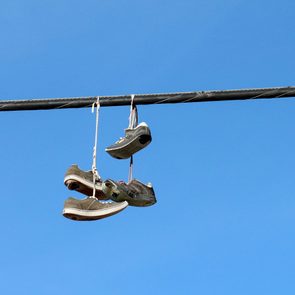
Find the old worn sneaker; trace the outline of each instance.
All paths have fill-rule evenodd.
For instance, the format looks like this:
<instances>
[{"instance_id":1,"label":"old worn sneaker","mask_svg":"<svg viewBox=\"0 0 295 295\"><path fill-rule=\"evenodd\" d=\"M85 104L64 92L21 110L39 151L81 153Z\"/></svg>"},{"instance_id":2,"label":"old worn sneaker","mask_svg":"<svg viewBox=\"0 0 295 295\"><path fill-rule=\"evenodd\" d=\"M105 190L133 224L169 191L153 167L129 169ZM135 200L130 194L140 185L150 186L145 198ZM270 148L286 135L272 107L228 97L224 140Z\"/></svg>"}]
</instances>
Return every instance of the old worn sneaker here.
<instances>
[{"instance_id":1,"label":"old worn sneaker","mask_svg":"<svg viewBox=\"0 0 295 295\"><path fill-rule=\"evenodd\" d=\"M75 190L83 194L88 196L92 196L93 194L93 175L92 171L84 171L80 169L79 169L78 165L74 164L67 170L64 179L64 183L67 187L67 188L71 190ZM98 199L102 200L106 200L107 198L103 192L102 189L102 180L98 178L97 177L95 184L96 192L95 190L95 195Z\"/></svg>"},{"instance_id":2,"label":"old worn sneaker","mask_svg":"<svg viewBox=\"0 0 295 295\"><path fill-rule=\"evenodd\" d=\"M129 205L134 206L138 206L143 207L152 205L156 203L155 193L151 184L146 185L142 183L135 179L127 184L124 182L116 182L110 179L107 180L102 183L102 189L106 196L112 200L118 202L123 201L127 201Z\"/></svg>"},{"instance_id":3,"label":"old worn sneaker","mask_svg":"<svg viewBox=\"0 0 295 295\"><path fill-rule=\"evenodd\" d=\"M78 221L88 221L102 219L118 213L124 209L128 206L128 202L111 202L107 203L98 201L96 198L90 197L80 200L70 197L64 202L63 216L70 219Z\"/></svg>"},{"instance_id":4,"label":"old worn sneaker","mask_svg":"<svg viewBox=\"0 0 295 295\"><path fill-rule=\"evenodd\" d=\"M125 137L121 138L114 144L106 148L105 151L109 153L113 157L119 159L125 159L129 158L134 154L148 145L152 140L151 133L148 125L144 122L141 123L134 128L129 128L125 129Z\"/></svg>"}]
</instances>

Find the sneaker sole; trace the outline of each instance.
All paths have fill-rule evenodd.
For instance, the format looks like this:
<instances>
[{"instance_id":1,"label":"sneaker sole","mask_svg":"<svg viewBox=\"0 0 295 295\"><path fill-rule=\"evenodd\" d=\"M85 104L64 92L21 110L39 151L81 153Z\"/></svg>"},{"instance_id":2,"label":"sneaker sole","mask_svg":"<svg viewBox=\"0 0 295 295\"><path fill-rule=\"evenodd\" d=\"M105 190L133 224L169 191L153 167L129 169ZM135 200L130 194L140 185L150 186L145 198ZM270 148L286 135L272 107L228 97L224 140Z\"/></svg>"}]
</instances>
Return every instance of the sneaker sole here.
<instances>
[{"instance_id":1,"label":"sneaker sole","mask_svg":"<svg viewBox=\"0 0 295 295\"><path fill-rule=\"evenodd\" d=\"M67 175L64 179L64 183L70 191L71 190L75 190L83 194L88 196L92 196L93 194L93 183L86 180L85 179L74 174L70 174L72 175ZM107 198L103 192L101 188L101 184L97 184L95 185L96 189L96 197L100 200L107 200Z\"/></svg>"},{"instance_id":2,"label":"sneaker sole","mask_svg":"<svg viewBox=\"0 0 295 295\"><path fill-rule=\"evenodd\" d=\"M111 216L120 212L125 209L128 205L128 204L125 200L124 202L118 203L117 202L118 206L114 207L97 210L85 210L74 208L65 208L63 211L63 216L72 220L79 221L89 221L102 219Z\"/></svg>"},{"instance_id":3,"label":"sneaker sole","mask_svg":"<svg viewBox=\"0 0 295 295\"><path fill-rule=\"evenodd\" d=\"M143 135L138 136L140 137L135 138L131 141L119 147L108 149L110 148L106 148L105 151L109 153L112 157L119 159L125 159L129 158L134 154L147 146L152 140L152 139L151 135L145 134Z\"/></svg>"}]
</instances>

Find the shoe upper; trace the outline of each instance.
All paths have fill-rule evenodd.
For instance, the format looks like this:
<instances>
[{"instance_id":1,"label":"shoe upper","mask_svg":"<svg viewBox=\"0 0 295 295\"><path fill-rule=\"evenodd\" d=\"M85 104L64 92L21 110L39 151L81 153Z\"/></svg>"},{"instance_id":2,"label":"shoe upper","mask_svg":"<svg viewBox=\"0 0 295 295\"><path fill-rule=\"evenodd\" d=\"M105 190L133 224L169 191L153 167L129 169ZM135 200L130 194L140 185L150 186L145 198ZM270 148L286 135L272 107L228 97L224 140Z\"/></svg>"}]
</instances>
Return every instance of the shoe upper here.
<instances>
[{"instance_id":1,"label":"shoe upper","mask_svg":"<svg viewBox=\"0 0 295 295\"><path fill-rule=\"evenodd\" d=\"M67 176L74 175L78 176L88 181L93 182L93 173L90 169L90 171L84 171L80 169L79 168L77 164L74 164L69 167L70 168L66 171L65 175L65 179ZM101 179L97 177L96 178L96 182L101 182Z\"/></svg>"}]
</instances>

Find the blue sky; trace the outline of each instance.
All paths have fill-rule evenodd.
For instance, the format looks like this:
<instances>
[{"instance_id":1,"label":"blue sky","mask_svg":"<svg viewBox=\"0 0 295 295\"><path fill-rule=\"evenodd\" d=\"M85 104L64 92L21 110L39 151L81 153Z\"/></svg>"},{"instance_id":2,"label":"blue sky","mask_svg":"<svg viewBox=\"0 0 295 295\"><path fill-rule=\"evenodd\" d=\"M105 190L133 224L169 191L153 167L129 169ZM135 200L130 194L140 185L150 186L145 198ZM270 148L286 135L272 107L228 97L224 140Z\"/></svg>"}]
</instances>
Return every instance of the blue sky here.
<instances>
[{"instance_id":1,"label":"blue sky","mask_svg":"<svg viewBox=\"0 0 295 295\"><path fill-rule=\"evenodd\" d=\"M61 214L64 200L70 196L83 197L77 193L68 191L63 183L64 172L75 162L85 171L91 168L95 118L90 109L14 112L0 113L1 147L1 218L0 290L1 294L122 294L294 294L295 201L294 197L295 101L291 98L278 100L238 101L169 105L139 106L139 121L147 121L152 131L153 143L135 156L134 176L141 181L153 183L158 201L157 205L147 208L129 207L118 215L100 221L79 223L65 219ZM294 85L294 2L289 0L275 1L212 0L194 1L127 1L1 0L0 5L0 99L18 99L108 95L285 86ZM127 180L128 162L115 160L104 152L104 148L119 138L128 123L129 107L101 108L99 136L98 167L102 177Z\"/></svg>"}]
</instances>

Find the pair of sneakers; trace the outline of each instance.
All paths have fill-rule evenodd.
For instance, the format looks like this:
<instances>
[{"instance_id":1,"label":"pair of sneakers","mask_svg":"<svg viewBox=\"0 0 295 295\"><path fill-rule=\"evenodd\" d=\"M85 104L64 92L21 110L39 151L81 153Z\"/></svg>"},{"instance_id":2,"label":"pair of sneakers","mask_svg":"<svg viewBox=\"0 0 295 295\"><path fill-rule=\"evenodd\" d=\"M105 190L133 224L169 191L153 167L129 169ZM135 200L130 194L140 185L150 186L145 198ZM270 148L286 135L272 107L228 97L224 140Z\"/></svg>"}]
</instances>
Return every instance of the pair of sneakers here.
<instances>
[{"instance_id":1,"label":"pair of sneakers","mask_svg":"<svg viewBox=\"0 0 295 295\"><path fill-rule=\"evenodd\" d=\"M93 171L82 171L77 165L72 165L67 171L65 175L64 182L68 189L77 191L87 196L86 198L81 200L70 197L65 201L63 213L64 216L73 220L85 221L101 219L118 213L125 209L128 205L141 207L153 205L156 201L154 190L150 183L146 185L135 179L132 180L128 183L120 182L116 182L110 179L104 181L96 176L95 185L95 197L93 197ZM151 142L151 133L146 123L142 123L134 128L129 128L125 130L125 136L105 150L112 156L119 159L123 159L131 157L134 153L140 150L146 146Z\"/></svg>"},{"instance_id":2,"label":"pair of sneakers","mask_svg":"<svg viewBox=\"0 0 295 295\"><path fill-rule=\"evenodd\" d=\"M93 171L84 171L80 169L77 165L72 165L67 171L65 175L64 182L68 189L74 190L87 196L85 199L78 199L71 197L66 200L64 204L63 215L68 218L73 220L84 221L96 220L100 219L116 214L125 209L128 205L127 201L117 202L105 202L109 198L102 192L102 180L96 176L95 187L95 198L93 195Z\"/></svg>"},{"instance_id":3,"label":"pair of sneakers","mask_svg":"<svg viewBox=\"0 0 295 295\"><path fill-rule=\"evenodd\" d=\"M108 178L105 182L98 178L95 184L95 197L92 196L93 190L92 171L83 171L76 165L72 165L66 173L64 180L65 185L71 190L75 190L87 196L86 198L81 200L71 197L66 200L64 206L63 215L68 218L74 220L83 221L96 220L111 216L120 212L125 209L128 205L132 206L143 207L150 206L156 203L155 193L151 184L144 184L139 181L134 179L127 183L121 181L117 182Z\"/></svg>"},{"instance_id":4,"label":"pair of sneakers","mask_svg":"<svg viewBox=\"0 0 295 295\"><path fill-rule=\"evenodd\" d=\"M105 195L110 199L116 202L127 201L129 205L143 207L152 205L156 203L155 194L151 182L146 185L135 179L133 179L127 183L122 181L116 182L110 179L103 182L102 189ZM113 157L117 159L126 159L131 158L134 154L147 146L152 140L151 132L147 124L143 122L137 125L137 109L135 105L132 105L131 110L129 127L125 131L125 136L112 145L106 148L105 151L109 153Z\"/></svg>"}]
</instances>

